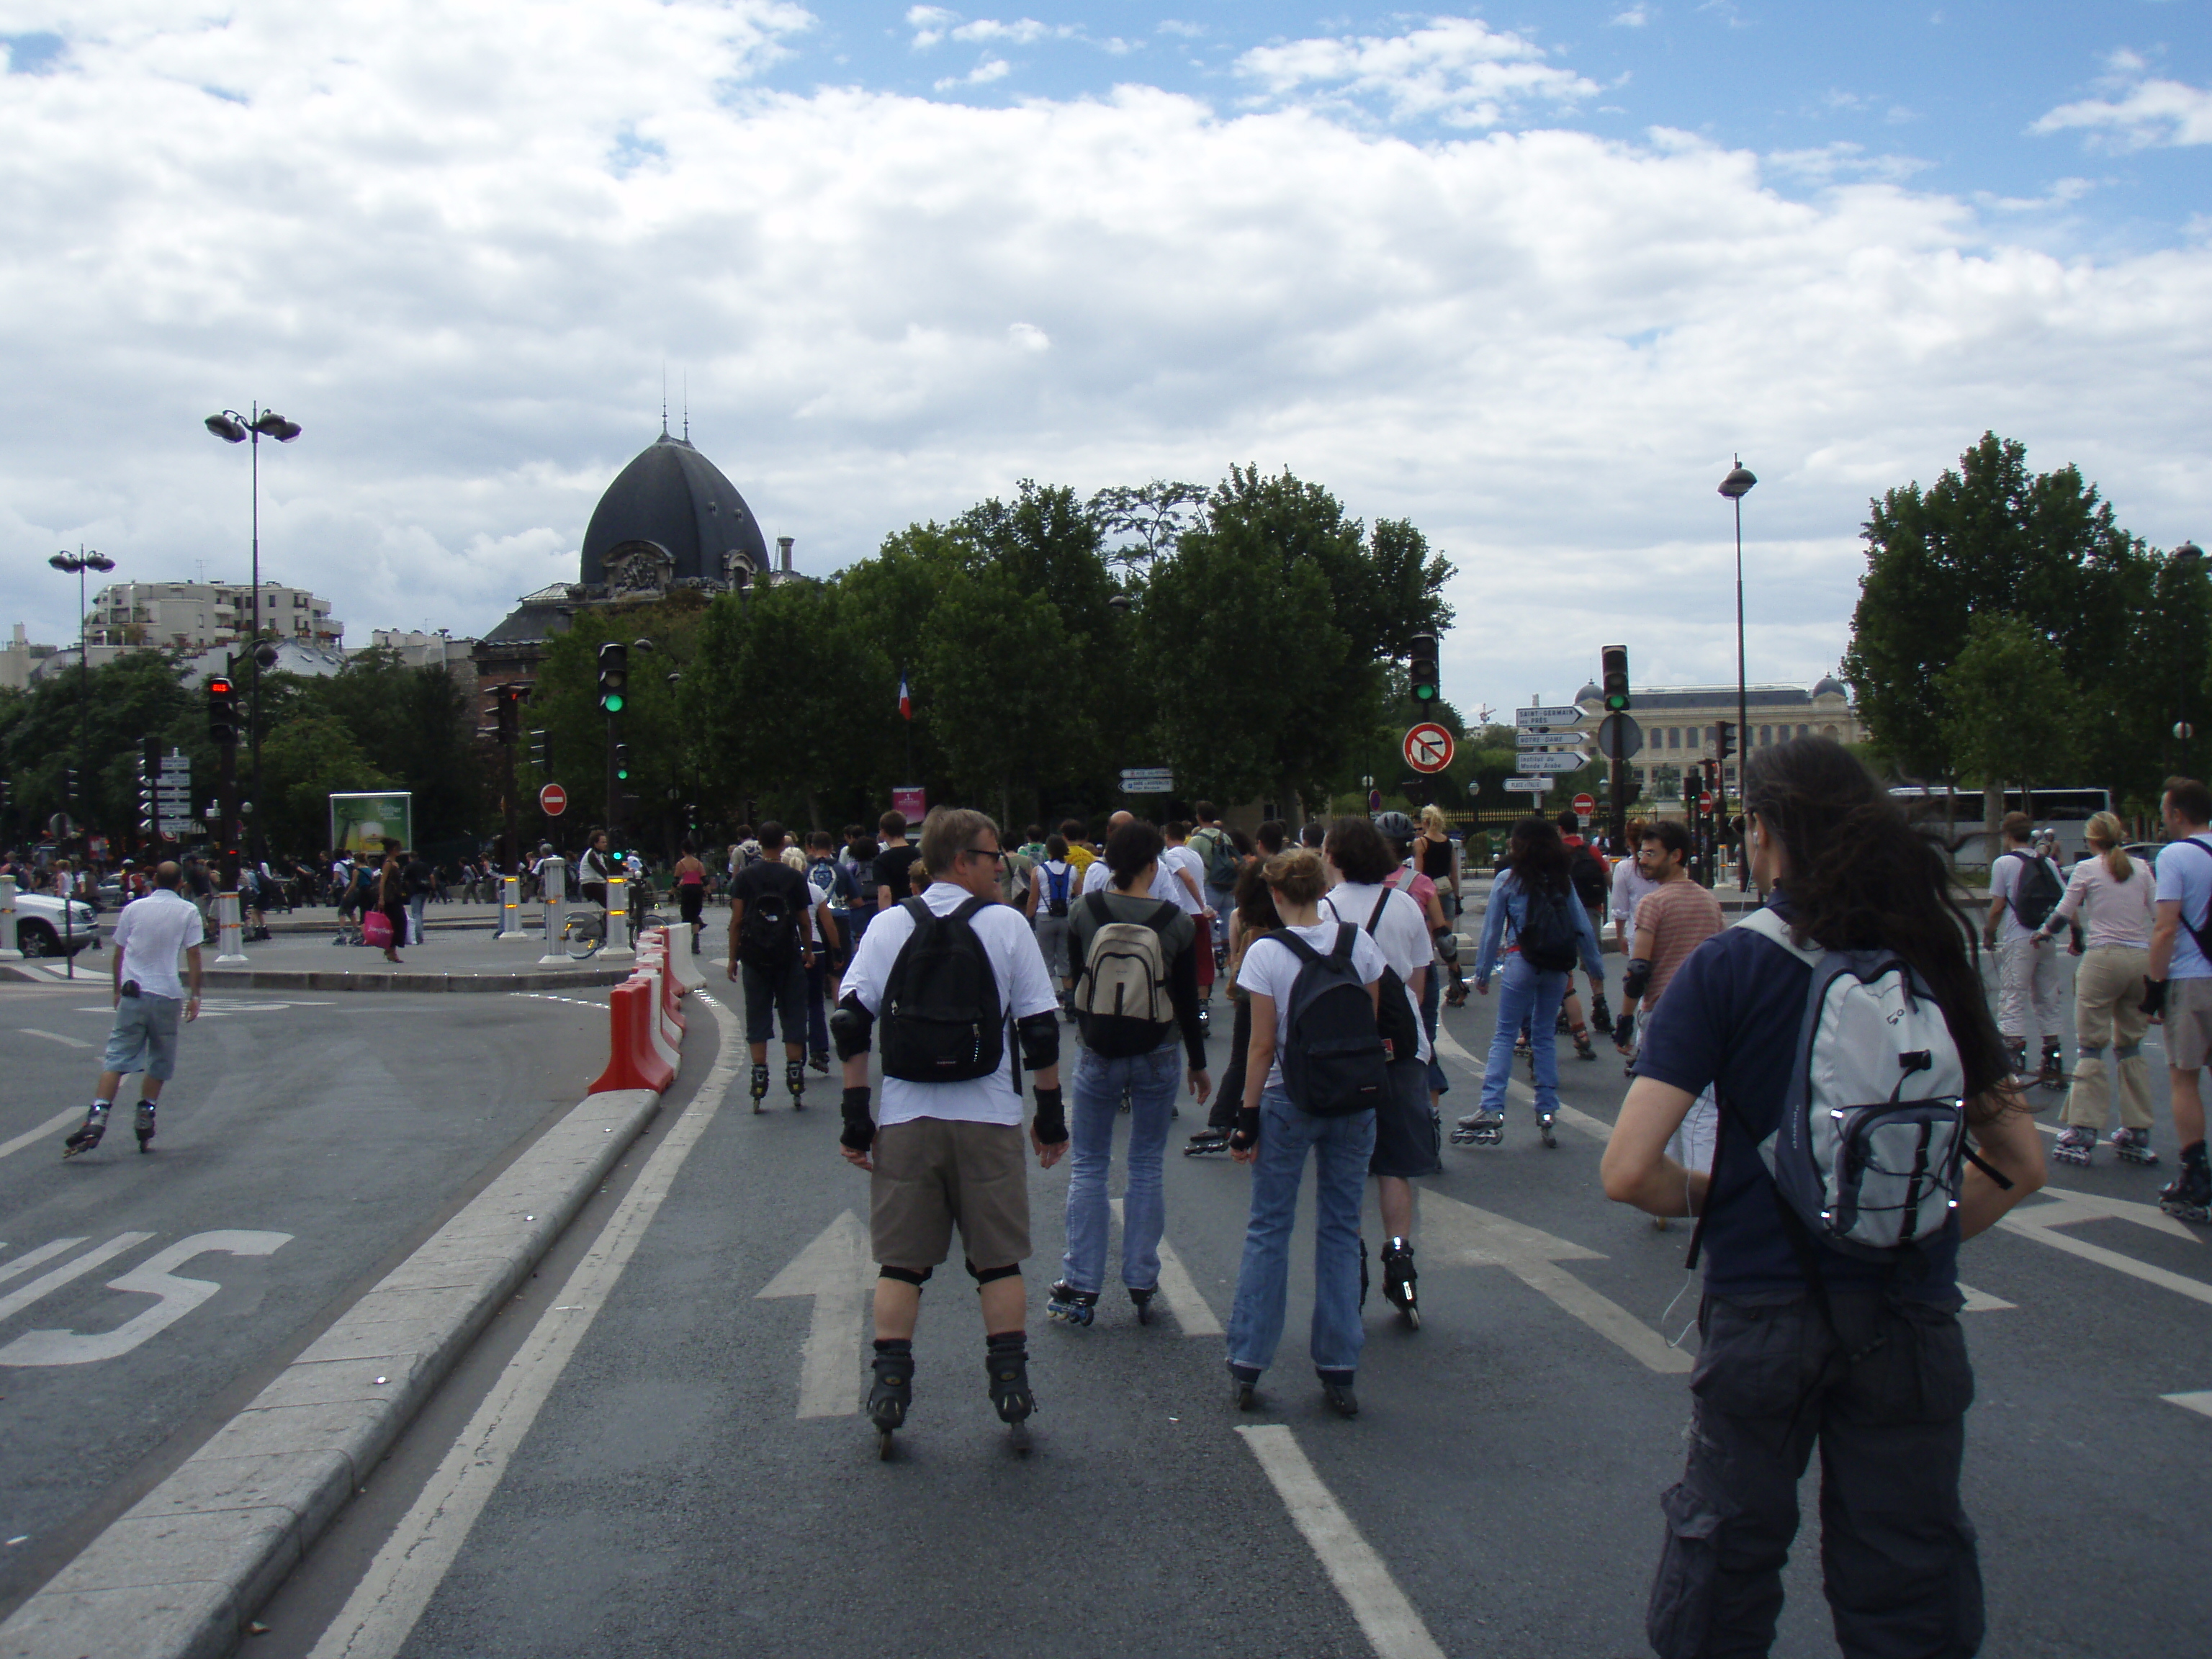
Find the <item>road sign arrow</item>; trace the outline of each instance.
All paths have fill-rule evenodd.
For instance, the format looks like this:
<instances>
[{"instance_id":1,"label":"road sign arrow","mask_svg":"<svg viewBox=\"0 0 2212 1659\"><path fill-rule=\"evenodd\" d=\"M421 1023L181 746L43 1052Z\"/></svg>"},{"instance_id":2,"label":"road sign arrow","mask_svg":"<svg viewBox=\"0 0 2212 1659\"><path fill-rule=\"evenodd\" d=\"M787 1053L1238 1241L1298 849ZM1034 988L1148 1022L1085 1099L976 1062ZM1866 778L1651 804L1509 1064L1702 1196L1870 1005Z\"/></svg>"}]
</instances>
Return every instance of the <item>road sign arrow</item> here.
<instances>
[{"instance_id":1,"label":"road sign arrow","mask_svg":"<svg viewBox=\"0 0 2212 1659\"><path fill-rule=\"evenodd\" d=\"M1577 706L1522 708L1516 710L1516 726L1523 731L1578 726L1585 718L1584 711Z\"/></svg>"},{"instance_id":2,"label":"road sign arrow","mask_svg":"<svg viewBox=\"0 0 2212 1659\"><path fill-rule=\"evenodd\" d=\"M1422 1194L1423 1252L1431 1263L1502 1267L1654 1371L1680 1374L1692 1369L1692 1356L1669 1346L1655 1329L1558 1265L1565 1261L1603 1260L1603 1255L1510 1218L1449 1198L1431 1188Z\"/></svg>"},{"instance_id":3,"label":"road sign arrow","mask_svg":"<svg viewBox=\"0 0 2212 1659\"><path fill-rule=\"evenodd\" d=\"M867 1232L854 1213L848 1209L837 1217L757 1295L757 1299L814 1297L811 1323L802 1349L797 1417L801 1419L854 1415L859 1411L863 1311L876 1277Z\"/></svg>"},{"instance_id":4,"label":"road sign arrow","mask_svg":"<svg viewBox=\"0 0 2212 1659\"><path fill-rule=\"evenodd\" d=\"M1549 752L1523 752L1516 756L1516 771L1525 775L1561 774L1581 769L1586 763L1586 757L1579 751L1553 751Z\"/></svg>"}]
</instances>

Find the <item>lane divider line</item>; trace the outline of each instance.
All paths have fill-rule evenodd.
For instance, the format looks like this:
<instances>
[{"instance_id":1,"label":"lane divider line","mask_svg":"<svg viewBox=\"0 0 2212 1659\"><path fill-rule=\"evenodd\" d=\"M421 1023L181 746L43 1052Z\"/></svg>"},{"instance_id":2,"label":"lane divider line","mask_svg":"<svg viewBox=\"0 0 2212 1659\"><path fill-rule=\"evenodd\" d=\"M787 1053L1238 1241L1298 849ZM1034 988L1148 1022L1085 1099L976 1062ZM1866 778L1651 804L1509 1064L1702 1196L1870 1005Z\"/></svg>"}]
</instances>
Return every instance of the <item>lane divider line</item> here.
<instances>
[{"instance_id":1,"label":"lane divider line","mask_svg":"<svg viewBox=\"0 0 2212 1659\"><path fill-rule=\"evenodd\" d=\"M49 1294L155 1236L150 1232L132 1231L123 1233L69 1262L46 1273L0 1298L0 1320L4 1320Z\"/></svg>"},{"instance_id":2,"label":"lane divider line","mask_svg":"<svg viewBox=\"0 0 2212 1659\"><path fill-rule=\"evenodd\" d=\"M0 1144L0 1158L4 1158L34 1144L59 1134L82 1120L86 1111L85 1107L71 1107L64 1110L44 1122Z\"/></svg>"},{"instance_id":3,"label":"lane divider line","mask_svg":"<svg viewBox=\"0 0 2212 1659\"><path fill-rule=\"evenodd\" d=\"M18 1028L21 1033L42 1038L79 1050L88 1050L94 1047L91 1042L36 1028Z\"/></svg>"},{"instance_id":4,"label":"lane divider line","mask_svg":"<svg viewBox=\"0 0 2212 1659\"><path fill-rule=\"evenodd\" d=\"M1208 1302L1199 1292L1184 1264L1167 1238L1164 1236L1157 1245L1160 1265L1158 1288L1184 1337L1220 1338L1225 1331ZM1124 1220L1122 1199L1111 1199L1110 1206L1117 1225Z\"/></svg>"},{"instance_id":5,"label":"lane divider line","mask_svg":"<svg viewBox=\"0 0 2212 1659\"><path fill-rule=\"evenodd\" d=\"M551 1302L310 1654L310 1659L385 1659L398 1654L452 1566L557 1381L612 1291L690 1153L712 1122L739 1072L735 1056L744 1052L735 1018L711 1001L718 1027L718 1058L697 1092L667 1130L635 1182Z\"/></svg>"},{"instance_id":6,"label":"lane divider line","mask_svg":"<svg viewBox=\"0 0 2212 1659\"><path fill-rule=\"evenodd\" d=\"M1235 1430L1254 1454L1301 1534L1343 1598L1378 1659L1444 1659L1443 1652L1384 1564L1322 1480L1286 1425L1238 1425Z\"/></svg>"}]
</instances>

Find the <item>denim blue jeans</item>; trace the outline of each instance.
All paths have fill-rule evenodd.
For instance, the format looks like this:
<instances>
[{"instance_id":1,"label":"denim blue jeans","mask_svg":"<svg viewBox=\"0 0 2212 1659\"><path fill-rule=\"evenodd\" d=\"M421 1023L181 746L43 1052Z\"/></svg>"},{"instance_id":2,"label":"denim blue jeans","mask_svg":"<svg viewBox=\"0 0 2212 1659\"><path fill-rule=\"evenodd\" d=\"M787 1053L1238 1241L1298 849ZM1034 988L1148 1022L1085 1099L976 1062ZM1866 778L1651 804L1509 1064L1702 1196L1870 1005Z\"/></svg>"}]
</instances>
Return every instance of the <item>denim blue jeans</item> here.
<instances>
[{"instance_id":1,"label":"denim blue jeans","mask_svg":"<svg viewBox=\"0 0 2212 1659\"><path fill-rule=\"evenodd\" d=\"M1535 1079L1536 1111L1554 1114L1558 1109L1558 1065L1555 1024L1569 975L1562 971L1540 972L1531 968L1517 952L1507 955L1500 968L1498 1018L1482 1085L1482 1109L1503 1115L1516 1038L1525 1018L1529 1023Z\"/></svg>"},{"instance_id":2,"label":"denim blue jeans","mask_svg":"<svg viewBox=\"0 0 2212 1659\"><path fill-rule=\"evenodd\" d=\"M1162 1164L1171 1113L1182 1077L1182 1041L1172 1029L1167 1040L1149 1054L1109 1059L1081 1048L1073 1070L1070 1168L1061 1281L1077 1290L1095 1292L1103 1288L1109 1225L1108 1188L1118 1107L1126 1088L1131 1103L1123 1220L1122 1283L1133 1290L1156 1289L1159 1275L1158 1244L1165 1225Z\"/></svg>"},{"instance_id":3,"label":"denim blue jeans","mask_svg":"<svg viewBox=\"0 0 2212 1659\"><path fill-rule=\"evenodd\" d=\"M1419 1009L1422 1023L1431 1046L1431 1057L1428 1066L1428 1086L1432 1093L1441 1094L1449 1091L1449 1081L1436 1054L1435 1045L1443 981L1446 969L1442 963L1432 963L1429 970Z\"/></svg>"},{"instance_id":4,"label":"denim blue jeans","mask_svg":"<svg viewBox=\"0 0 2212 1659\"><path fill-rule=\"evenodd\" d=\"M1261 1371L1272 1363L1285 1325L1290 1246L1304 1169L1310 1149L1316 1161L1315 1298L1310 1339L1311 1360L1319 1373L1350 1373L1356 1370L1364 1339L1359 1308L1361 1203L1376 1138L1373 1111L1334 1117L1311 1116L1295 1107L1283 1091L1272 1086L1262 1093L1261 1139L1253 1172L1250 1215L1228 1334L1230 1364Z\"/></svg>"}]
</instances>

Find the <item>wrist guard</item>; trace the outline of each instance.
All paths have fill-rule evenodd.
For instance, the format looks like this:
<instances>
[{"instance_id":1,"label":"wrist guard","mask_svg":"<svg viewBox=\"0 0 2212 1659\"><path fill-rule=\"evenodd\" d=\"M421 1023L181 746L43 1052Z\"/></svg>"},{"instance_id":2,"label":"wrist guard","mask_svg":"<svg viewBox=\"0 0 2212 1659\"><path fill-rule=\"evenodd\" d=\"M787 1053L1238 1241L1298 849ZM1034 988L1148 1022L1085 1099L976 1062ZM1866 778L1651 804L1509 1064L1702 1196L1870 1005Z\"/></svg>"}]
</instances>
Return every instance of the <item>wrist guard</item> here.
<instances>
[{"instance_id":1,"label":"wrist guard","mask_svg":"<svg viewBox=\"0 0 2212 1659\"><path fill-rule=\"evenodd\" d=\"M1260 1139L1261 1115L1258 1109L1240 1108L1236 1115L1236 1125L1229 1138L1230 1146L1236 1151L1249 1151L1256 1146Z\"/></svg>"},{"instance_id":2,"label":"wrist guard","mask_svg":"<svg viewBox=\"0 0 2212 1659\"><path fill-rule=\"evenodd\" d=\"M1649 986L1654 965L1649 958L1635 957L1629 962L1623 988L1625 999L1632 1003L1640 1001Z\"/></svg>"},{"instance_id":3,"label":"wrist guard","mask_svg":"<svg viewBox=\"0 0 2212 1659\"><path fill-rule=\"evenodd\" d=\"M872 1146L875 1133L875 1127L871 1111L871 1091L866 1085L846 1088L843 1091L842 1108L843 1128L840 1137L841 1144L854 1151L865 1152Z\"/></svg>"},{"instance_id":4,"label":"wrist guard","mask_svg":"<svg viewBox=\"0 0 2212 1659\"><path fill-rule=\"evenodd\" d=\"M1636 1014L1632 1008L1616 1016L1613 1034L1616 1045L1625 1049L1633 1048Z\"/></svg>"},{"instance_id":5,"label":"wrist guard","mask_svg":"<svg viewBox=\"0 0 2212 1659\"><path fill-rule=\"evenodd\" d=\"M1063 1091L1060 1086L1036 1085L1034 1091L1036 1110L1033 1123L1033 1132L1039 1144L1048 1146L1063 1144L1070 1139L1065 1115Z\"/></svg>"},{"instance_id":6,"label":"wrist guard","mask_svg":"<svg viewBox=\"0 0 2212 1659\"><path fill-rule=\"evenodd\" d=\"M2166 980L2147 980L2145 983L2145 994L2139 1011L2146 1016L2159 1016L2163 1013L2169 985Z\"/></svg>"}]
</instances>

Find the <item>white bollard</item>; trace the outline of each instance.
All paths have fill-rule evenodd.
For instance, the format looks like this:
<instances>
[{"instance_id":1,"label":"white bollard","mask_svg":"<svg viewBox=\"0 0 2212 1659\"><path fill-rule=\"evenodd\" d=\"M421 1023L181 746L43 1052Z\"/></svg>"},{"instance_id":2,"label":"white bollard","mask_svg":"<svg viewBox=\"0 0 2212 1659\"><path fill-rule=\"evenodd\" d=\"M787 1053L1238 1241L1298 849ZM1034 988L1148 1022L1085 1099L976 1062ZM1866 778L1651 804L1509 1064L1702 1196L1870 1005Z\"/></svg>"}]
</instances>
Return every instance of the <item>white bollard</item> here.
<instances>
[{"instance_id":1,"label":"white bollard","mask_svg":"<svg viewBox=\"0 0 2212 1659\"><path fill-rule=\"evenodd\" d=\"M608 883L608 936L599 955L608 957L629 957L635 954L629 941L627 877L610 876Z\"/></svg>"},{"instance_id":2,"label":"white bollard","mask_svg":"<svg viewBox=\"0 0 2212 1659\"><path fill-rule=\"evenodd\" d=\"M566 961L566 951L561 936L565 912L566 862L556 856L547 858L540 870L544 884L542 904L545 953L538 959L542 964Z\"/></svg>"},{"instance_id":3,"label":"white bollard","mask_svg":"<svg viewBox=\"0 0 2212 1659\"><path fill-rule=\"evenodd\" d=\"M216 961L218 965L246 963L248 959L243 949L240 895L234 892L217 894L218 953Z\"/></svg>"},{"instance_id":4,"label":"white bollard","mask_svg":"<svg viewBox=\"0 0 2212 1659\"><path fill-rule=\"evenodd\" d=\"M501 885L501 907L499 927L494 937L497 939L512 939L526 937L520 915L520 877L509 876L503 878Z\"/></svg>"},{"instance_id":5,"label":"white bollard","mask_svg":"<svg viewBox=\"0 0 2212 1659\"><path fill-rule=\"evenodd\" d=\"M18 945L16 905L17 884L15 877L0 877L0 960L21 960L22 956Z\"/></svg>"}]
</instances>

